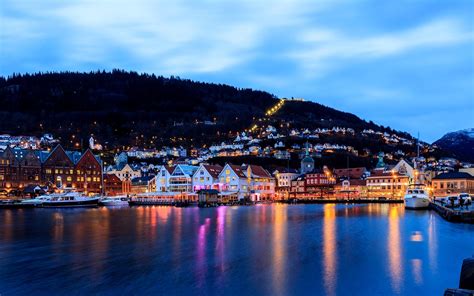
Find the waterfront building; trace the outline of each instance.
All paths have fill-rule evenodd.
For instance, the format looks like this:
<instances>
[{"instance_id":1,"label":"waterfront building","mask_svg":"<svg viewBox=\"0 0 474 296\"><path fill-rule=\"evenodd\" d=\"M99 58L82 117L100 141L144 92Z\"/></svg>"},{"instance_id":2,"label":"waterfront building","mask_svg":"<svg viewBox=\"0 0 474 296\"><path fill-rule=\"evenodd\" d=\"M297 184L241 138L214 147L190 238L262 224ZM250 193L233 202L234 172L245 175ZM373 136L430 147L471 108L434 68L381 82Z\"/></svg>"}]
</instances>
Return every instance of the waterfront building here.
<instances>
[{"instance_id":1,"label":"waterfront building","mask_svg":"<svg viewBox=\"0 0 474 296\"><path fill-rule=\"evenodd\" d=\"M290 197L295 198L303 199L310 198L310 199L317 198L323 198L332 191L335 184L336 184L336 180L331 174L328 170L313 169L313 171L302 174L293 180L291 182Z\"/></svg>"},{"instance_id":2,"label":"waterfront building","mask_svg":"<svg viewBox=\"0 0 474 296\"><path fill-rule=\"evenodd\" d=\"M155 187L157 192L167 192L169 189L170 184L169 182L174 169L174 167L172 166L165 165L160 167L154 180L155 180Z\"/></svg>"},{"instance_id":3,"label":"waterfront building","mask_svg":"<svg viewBox=\"0 0 474 296\"><path fill-rule=\"evenodd\" d=\"M260 166L254 165L246 165L243 169L247 178L250 184L250 201L256 201L273 200L275 192L275 180L267 170Z\"/></svg>"},{"instance_id":4,"label":"waterfront building","mask_svg":"<svg viewBox=\"0 0 474 296\"><path fill-rule=\"evenodd\" d=\"M442 173L432 179L432 187L434 196L446 196L452 194L466 193L473 194L474 192L474 176L473 176L466 172L448 172L446 173Z\"/></svg>"},{"instance_id":5,"label":"waterfront building","mask_svg":"<svg viewBox=\"0 0 474 296\"><path fill-rule=\"evenodd\" d=\"M222 191L230 193L231 192L237 194L239 200L250 197L249 194L250 193L249 186L250 186L249 181L242 167L237 165L226 164L219 175L219 180L222 185L223 183Z\"/></svg>"},{"instance_id":6,"label":"waterfront building","mask_svg":"<svg viewBox=\"0 0 474 296\"><path fill-rule=\"evenodd\" d=\"M142 176L141 170L132 168L130 164L121 162L114 166L110 166L105 173L109 174L113 174L120 178L122 181L126 180L130 180Z\"/></svg>"},{"instance_id":7,"label":"waterfront building","mask_svg":"<svg viewBox=\"0 0 474 296\"><path fill-rule=\"evenodd\" d=\"M123 187L122 189L123 183L121 179L119 178L114 174L104 174L104 194L108 196L114 196L124 194Z\"/></svg>"},{"instance_id":8,"label":"waterfront building","mask_svg":"<svg viewBox=\"0 0 474 296\"><path fill-rule=\"evenodd\" d=\"M102 192L102 177L101 160L92 153L89 149L82 153L75 151L65 151L61 145L57 145L51 152L47 151L16 149L12 149L8 146L0 155L0 190L21 195L24 188L29 185L48 186L48 190L59 190L70 189L87 194L97 194Z\"/></svg>"},{"instance_id":9,"label":"waterfront building","mask_svg":"<svg viewBox=\"0 0 474 296\"><path fill-rule=\"evenodd\" d=\"M194 174L193 177L193 191L196 192L203 189L215 189L221 192L222 186L219 182L219 175L223 168L219 165L201 164Z\"/></svg>"},{"instance_id":10,"label":"waterfront building","mask_svg":"<svg viewBox=\"0 0 474 296\"><path fill-rule=\"evenodd\" d=\"M276 198L279 199L288 199L291 186L291 181L292 181L298 177L299 175L298 171L293 169L278 169L273 172L273 176L275 177L275 190Z\"/></svg>"},{"instance_id":11,"label":"waterfront building","mask_svg":"<svg viewBox=\"0 0 474 296\"><path fill-rule=\"evenodd\" d=\"M143 176L141 177L137 177L130 180L131 184L129 193L134 194L144 193L149 192L150 184L150 180L152 180L153 176Z\"/></svg>"},{"instance_id":12,"label":"waterfront building","mask_svg":"<svg viewBox=\"0 0 474 296\"><path fill-rule=\"evenodd\" d=\"M406 189L410 182L409 176L400 174L394 170L390 171L380 170L373 170L370 175L367 179L367 198L379 198L396 199L400 199L404 196Z\"/></svg>"},{"instance_id":13,"label":"waterfront building","mask_svg":"<svg viewBox=\"0 0 474 296\"><path fill-rule=\"evenodd\" d=\"M348 179L337 182L335 185L334 188L336 198L353 199L357 199L367 197L367 185L366 187L367 182L366 180L358 179Z\"/></svg>"},{"instance_id":14,"label":"waterfront building","mask_svg":"<svg viewBox=\"0 0 474 296\"><path fill-rule=\"evenodd\" d=\"M179 164L175 166L173 171L169 179L169 192L192 192L192 178L198 167L189 165Z\"/></svg>"}]
</instances>

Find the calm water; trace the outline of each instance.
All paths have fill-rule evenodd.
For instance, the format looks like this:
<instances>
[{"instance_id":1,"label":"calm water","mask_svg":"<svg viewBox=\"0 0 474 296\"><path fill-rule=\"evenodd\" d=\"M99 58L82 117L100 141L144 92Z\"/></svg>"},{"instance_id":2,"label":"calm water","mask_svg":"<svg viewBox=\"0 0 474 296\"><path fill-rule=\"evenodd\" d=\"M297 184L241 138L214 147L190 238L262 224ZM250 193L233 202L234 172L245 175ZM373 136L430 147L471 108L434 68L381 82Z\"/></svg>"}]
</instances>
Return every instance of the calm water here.
<instances>
[{"instance_id":1,"label":"calm water","mask_svg":"<svg viewBox=\"0 0 474 296\"><path fill-rule=\"evenodd\" d=\"M0 295L81 294L118 294L261 295L334 295L338 294L363 295L404 295L408 294L441 295L446 287L457 287L462 259L474 255L474 225L451 224L429 211L405 211L402 205L268 205L251 207L222 207L209 209L160 207L77 209L56 209L2 210L0 214Z\"/></svg>"}]
</instances>

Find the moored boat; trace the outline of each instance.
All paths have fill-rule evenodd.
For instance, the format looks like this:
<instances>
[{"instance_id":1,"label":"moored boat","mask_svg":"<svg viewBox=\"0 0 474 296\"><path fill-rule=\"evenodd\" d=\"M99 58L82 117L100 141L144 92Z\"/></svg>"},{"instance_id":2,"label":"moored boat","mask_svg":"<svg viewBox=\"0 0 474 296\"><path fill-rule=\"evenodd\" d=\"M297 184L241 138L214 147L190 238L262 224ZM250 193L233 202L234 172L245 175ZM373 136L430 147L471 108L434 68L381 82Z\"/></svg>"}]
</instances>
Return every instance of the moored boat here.
<instances>
[{"instance_id":1,"label":"moored boat","mask_svg":"<svg viewBox=\"0 0 474 296\"><path fill-rule=\"evenodd\" d=\"M406 193L404 197L405 204L405 208L410 209L426 209L428 208L430 204L430 200L424 185L420 184L413 184L408 186Z\"/></svg>"},{"instance_id":2,"label":"moored boat","mask_svg":"<svg viewBox=\"0 0 474 296\"><path fill-rule=\"evenodd\" d=\"M70 192L65 194L54 196L50 200L45 200L42 204L43 207L93 207L98 206L99 197L90 197L84 196L76 192Z\"/></svg>"},{"instance_id":3,"label":"moored boat","mask_svg":"<svg viewBox=\"0 0 474 296\"><path fill-rule=\"evenodd\" d=\"M42 206L43 202L51 199L54 195L42 195L31 199L26 199L21 201L22 206L23 205Z\"/></svg>"}]
</instances>

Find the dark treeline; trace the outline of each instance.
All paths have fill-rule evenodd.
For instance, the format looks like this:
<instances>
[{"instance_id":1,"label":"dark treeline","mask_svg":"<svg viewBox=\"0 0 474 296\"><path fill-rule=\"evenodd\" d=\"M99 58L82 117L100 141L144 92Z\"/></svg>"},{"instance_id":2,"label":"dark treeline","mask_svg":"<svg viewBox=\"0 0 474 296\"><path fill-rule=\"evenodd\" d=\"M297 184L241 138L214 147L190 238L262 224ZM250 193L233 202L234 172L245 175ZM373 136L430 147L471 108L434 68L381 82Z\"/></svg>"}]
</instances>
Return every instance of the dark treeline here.
<instances>
[{"instance_id":1,"label":"dark treeline","mask_svg":"<svg viewBox=\"0 0 474 296\"><path fill-rule=\"evenodd\" d=\"M111 72L102 71L86 73L64 72L56 73L17 74L7 77L0 77L0 133L40 135L47 132L61 138L64 145L74 144L72 138L86 140L92 133L103 143L111 147L118 145L160 146L172 142L186 144L191 142L196 144L218 142L250 126L255 118L263 117L267 108L275 104L278 100L274 95L261 91L233 87L228 85L196 82L175 77L167 78L160 76L115 70ZM339 111L316 103L295 101L286 104L276 117L290 123L295 127L308 127L343 126L357 129L370 128L377 130L391 130L363 120L352 114ZM203 125L204 121L216 122L216 125Z\"/></svg>"}]
</instances>

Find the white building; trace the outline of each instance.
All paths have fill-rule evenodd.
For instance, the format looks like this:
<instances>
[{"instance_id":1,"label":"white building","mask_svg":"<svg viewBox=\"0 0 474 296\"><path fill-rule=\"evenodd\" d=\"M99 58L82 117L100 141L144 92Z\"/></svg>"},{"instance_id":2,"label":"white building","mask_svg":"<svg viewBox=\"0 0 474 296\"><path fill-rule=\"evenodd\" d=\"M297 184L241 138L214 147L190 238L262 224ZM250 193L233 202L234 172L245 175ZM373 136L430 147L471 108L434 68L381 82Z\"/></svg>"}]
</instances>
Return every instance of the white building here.
<instances>
[{"instance_id":1,"label":"white building","mask_svg":"<svg viewBox=\"0 0 474 296\"><path fill-rule=\"evenodd\" d=\"M156 191L161 192L165 192L169 191L170 182L170 178L172 173L174 169L174 167L170 166L161 166L155 178L156 187Z\"/></svg>"},{"instance_id":2,"label":"white building","mask_svg":"<svg viewBox=\"0 0 474 296\"><path fill-rule=\"evenodd\" d=\"M244 199L245 197L249 197L250 190L249 189L249 183L250 183L241 166L226 164L222 170L219 175L219 181L223 184L222 188L224 192L230 192L238 194L238 199Z\"/></svg>"},{"instance_id":3,"label":"white building","mask_svg":"<svg viewBox=\"0 0 474 296\"><path fill-rule=\"evenodd\" d=\"M142 176L141 171L142 170L135 170L128 164L124 164L122 163L121 165L115 166L109 168L106 173L109 174L114 174L122 181L126 180L130 180Z\"/></svg>"},{"instance_id":4,"label":"white building","mask_svg":"<svg viewBox=\"0 0 474 296\"><path fill-rule=\"evenodd\" d=\"M202 189L215 189L221 191L222 189L222 184L219 183L219 175L223 168L219 165L215 165L201 164L194 174L193 177L193 190L194 192L198 191Z\"/></svg>"},{"instance_id":5,"label":"white building","mask_svg":"<svg viewBox=\"0 0 474 296\"><path fill-rule=\"evenodd\" d=\"M180 164L176 165L169 179L169 192L192 192L192 178L198 167L196 166L186 165Z\"/></svg>"}]
</instances>

